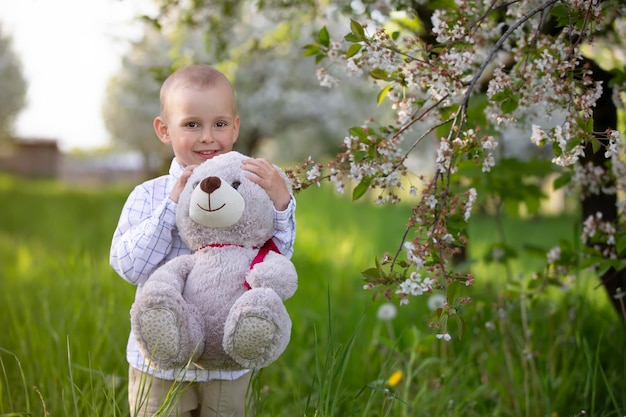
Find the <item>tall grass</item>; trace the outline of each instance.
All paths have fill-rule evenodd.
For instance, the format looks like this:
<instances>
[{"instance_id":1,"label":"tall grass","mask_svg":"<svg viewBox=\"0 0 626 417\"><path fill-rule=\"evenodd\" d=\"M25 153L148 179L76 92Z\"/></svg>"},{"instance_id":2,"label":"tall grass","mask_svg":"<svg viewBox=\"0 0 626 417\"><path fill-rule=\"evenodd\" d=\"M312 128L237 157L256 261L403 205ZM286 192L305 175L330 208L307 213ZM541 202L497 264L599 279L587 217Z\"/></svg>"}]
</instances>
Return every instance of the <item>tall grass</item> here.
<instances>
[{"instance_id":1,"label":"tall grass","mask_svg":"<svg viewBox=\"0 0 626 417\"><path fill-rule=\"evenodd\" d=\"M354 204L324 187L299 194L297 240L293 260L299 271L299 291L286 304L293 321L292 340L278 361L255 375L252 387L258 416L580 416L622 416L626 414L626 392L625 329L591 274L580 276L566 290L554 288L537 297L528 288L531 265L516 263L512 276L502 267L483 263L480 256L496 238L490 218L477 218L471 226L473 268L477 284L466 290L473 300L462 313L469 325L465 337L446 343L439 340L428 326L427 300L415 299L407 306L399 307L397 317L387 321L377 319L377 310L386 300L371 301L372 294L363 290L360 272L373 264L373 258L396 246L405 221L405 207L380 208L364 203ZM0 409L0 416L127 416L125 346L129 328L128 312L135 289L118 277L107 264L110 239L129 188L73 189L51 181L26 181L0 175ZM524 242L549 247L573 233L572 218L562 217L505 222L509 242L523 252Z\"/></svg>"}]
</instances>

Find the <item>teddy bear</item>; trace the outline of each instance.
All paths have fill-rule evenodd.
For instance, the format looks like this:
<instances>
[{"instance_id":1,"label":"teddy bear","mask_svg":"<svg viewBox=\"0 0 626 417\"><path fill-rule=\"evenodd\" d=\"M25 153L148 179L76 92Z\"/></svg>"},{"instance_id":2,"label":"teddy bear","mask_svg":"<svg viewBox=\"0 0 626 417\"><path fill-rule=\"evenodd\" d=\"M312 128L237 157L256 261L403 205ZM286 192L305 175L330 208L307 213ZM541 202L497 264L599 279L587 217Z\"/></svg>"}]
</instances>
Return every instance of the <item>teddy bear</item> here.
<instances>
[{"instance_id":1,"label":"teddy bear","mask_svg":"<svg viewBox=\"0 0 626 417\"><path fill-rule=\"evenodd\" d=\"M193 364L204 369L236 370L265 368L282 354L290 340L291 320L284 303L297 290L297 272L292 262L278 251L272 239L274 231L274 206L266 192L245 176L251 174L242 170L242 161L248 156L232 151L207 160L195 168L180 195L176 211L177 231L185 244L194 253L176 257L156 269L142 287L131 309L131 327L141 351L152 367L169 369Z\"/></svg>"}]
</instances>

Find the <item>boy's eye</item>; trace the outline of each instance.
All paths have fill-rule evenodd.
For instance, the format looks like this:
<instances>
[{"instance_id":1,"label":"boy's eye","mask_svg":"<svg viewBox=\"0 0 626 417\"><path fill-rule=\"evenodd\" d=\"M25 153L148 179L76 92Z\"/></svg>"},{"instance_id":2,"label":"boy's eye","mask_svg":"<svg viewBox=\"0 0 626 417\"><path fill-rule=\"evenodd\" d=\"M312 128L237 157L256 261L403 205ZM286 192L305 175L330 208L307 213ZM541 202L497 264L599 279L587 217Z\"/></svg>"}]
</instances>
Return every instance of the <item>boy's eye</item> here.
<instances>
[{"instance_id":1,"label":"boy's eye","mask_svg":"<svg viewBox=\"0 0 626 417\"><path fill-rule=\"evenodd\" d=\"M227 123L222 121L218 122L216 122L215 125L217 127L226 127L227 125Z\"/></svg>"},{"instance_id":2,"label":"boy's eye","mask_svg":"<svg viewBox=\"0 0 626 417\"><path fill-rule=\"evenodd\" d=\"M232 186L234 189L238 189L241 184L242 183L238 181L234 181L232 184Z\"/></svg>"},{"instance_id":3,"label":"boy's eye","mask_svg":"<svg viewBox=\"0 0 626 417\"><path fill-rule=\"evenodd\" d=\"M195 128L199 126L200 125L196 122L191 122L187 123L187 126L193 128Z\"/></svg>"}]
</instances>

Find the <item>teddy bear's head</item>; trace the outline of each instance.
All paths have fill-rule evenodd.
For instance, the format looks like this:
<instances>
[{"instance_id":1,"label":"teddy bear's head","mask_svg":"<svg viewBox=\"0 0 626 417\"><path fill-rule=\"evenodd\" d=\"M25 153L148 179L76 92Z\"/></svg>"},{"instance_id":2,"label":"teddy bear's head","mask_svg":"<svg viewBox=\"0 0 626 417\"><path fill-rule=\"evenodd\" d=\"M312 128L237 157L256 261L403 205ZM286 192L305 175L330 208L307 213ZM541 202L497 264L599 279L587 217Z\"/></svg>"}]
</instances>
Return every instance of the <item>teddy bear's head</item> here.
<instances>
[{"instance_id":1,"label":"teddy bear's head","mask_svg":"<svg viewBox=\"0 0 626 417\"><path fill-rule=\"evenodd\" d=\"M208 160L195 168L179 198L176 214L178 232L187 246L194 251L211 244L229 244L260 247L273 236L274 229L274 207L267 193L258 185L247 179L245 175L255 175L242 170L242 161L250 157L231 151Z\"/></svg>"}]
</instances>

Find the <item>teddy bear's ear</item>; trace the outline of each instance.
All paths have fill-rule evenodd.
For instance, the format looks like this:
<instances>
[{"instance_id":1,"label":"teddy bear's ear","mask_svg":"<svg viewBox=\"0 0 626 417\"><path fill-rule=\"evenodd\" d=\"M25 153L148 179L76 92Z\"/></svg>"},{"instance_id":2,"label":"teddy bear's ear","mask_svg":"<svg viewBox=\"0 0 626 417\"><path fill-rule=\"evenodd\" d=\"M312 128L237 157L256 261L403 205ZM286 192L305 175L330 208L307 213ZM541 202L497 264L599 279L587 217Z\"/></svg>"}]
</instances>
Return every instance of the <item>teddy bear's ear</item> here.
<instances>
[{"instance_id":1,"label":"teddy bear's ear","mask_svg":"<svg viewBox=\"0 0 626 417\"><path fill-rule=\"evenodd\" d=\"M197 223L207 227L216 228L225 228L237 223L243 214L245 207L245 199L231 185L216 176L209 176L201 181L191 194L189 209L189 215L190 219Z\"/></svg>"}]
</instances>

